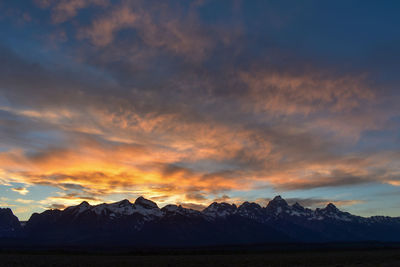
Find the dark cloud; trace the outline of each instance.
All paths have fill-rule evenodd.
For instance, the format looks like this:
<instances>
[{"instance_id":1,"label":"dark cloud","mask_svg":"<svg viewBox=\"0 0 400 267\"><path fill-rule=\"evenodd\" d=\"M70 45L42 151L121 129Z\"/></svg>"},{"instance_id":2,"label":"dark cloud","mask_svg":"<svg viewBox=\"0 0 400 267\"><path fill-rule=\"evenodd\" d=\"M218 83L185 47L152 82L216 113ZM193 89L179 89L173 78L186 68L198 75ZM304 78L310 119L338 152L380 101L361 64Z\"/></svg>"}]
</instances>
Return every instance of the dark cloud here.
<instances>
[{"instance_id":1,"label":"dark cloud","mask_svg":"<svg viewBox=\"0 0 400 267\"><path fill-rule=\"evenodd\" d=\"M189 201L198 201L200 202L205 200L206 198L206 196L204 194L200 193L196 193L192 192L194 193L189 193L185 195L185 198Z\"/></svg>"},{"instance_id":2,"label":"dark cloud","mask_svg":"<svg viewBox=\"0 0 400 267\"><path fill-rule=\"evenodd\" d=\"M227 195L221 195L223 196L214 199L213 201L216 202L228 202L232 199Z\"/></svg>"},{"instance_id":3,"label":"dark cloud","mask_svg":"<svg viewBox=\"0 0 400 267\"><path fill-rule=\"evenodd\" d=\"M206 208L207 206L202 204L190 203L178 203L178 205L180 205L185 208L192 209L200 211Z\"/></svg>"},{"instance_id":4,"label":"dark cloud","mask_svg":"<svg viewBox=\"0 0 400 267\"><path fill-rule=\"evenodd\" d=\"M70 193L60 196L54 196L50 198L54 199L69 200L76 200L74 199L81 200L90 200L97 201L101 200L93 196L89 196L81 195L77 193Z\"/></svg>"},{"instance_id":5,"label":"dark cloud","mask_svg":"<svg viewBox=\"0 0 400 267\"><path fill-rule=\"evenodd\" d=\"M29 191L27 188L23 187L13 187L15 188L11 188L11 190L16 192L22 195L25 195L30 192Z\"/></svg>"},{"instance_id":6,"label":"dark cloud","mask_svg":"<svg viewBox=\"0 0 400 267\"><path fill-rule=\"evenodd\" d=\"M385 174L385 171L375 172L365 176L351 173L339 169L335 169L330 172L330 175L326 175L318 173L313 174L309 179L304 179L304 180L292 183L283 183L278 187L289 190L305 189L309 189L323 187L348 186L357 185L367 183L375 182L381 177Z\"/></svg>"}]
</instances>

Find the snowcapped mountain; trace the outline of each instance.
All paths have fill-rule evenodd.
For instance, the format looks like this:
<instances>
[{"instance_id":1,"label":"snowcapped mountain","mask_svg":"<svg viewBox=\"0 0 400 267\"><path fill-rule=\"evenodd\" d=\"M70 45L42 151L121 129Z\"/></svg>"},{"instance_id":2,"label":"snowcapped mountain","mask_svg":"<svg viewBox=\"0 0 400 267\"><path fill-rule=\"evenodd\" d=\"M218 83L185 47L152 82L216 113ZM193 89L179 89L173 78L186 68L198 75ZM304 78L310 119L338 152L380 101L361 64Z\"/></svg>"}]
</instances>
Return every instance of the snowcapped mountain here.
<instances>
[{"instance_id":1,"label":"snowcapped mountain","mask_svg":"<svg viewBox=\"0 0 400 267\"><path fill-rule=\"evenodd\" d=\"M142 197L139 197L133 205L128 199L117 202L109 204L104 203L95 206L91 206L87 207L87 210L92 211L98 215L106 215L112 218L116 217L127 216L137 213L149 219L156 217L160 217L162 214L156 203L153 202Z\"/></svg>"},{"instance_id":2,"label":"snowcapped mountain","mask_svg":"<svg viewBox=\"0 0 400 267\"><path fill-rule=\"evenodd\" d=\"M221 203L213 202L211 205L204 209L202 213L207 216L214 218L219 217L226 217L230 215L235 214L237 210L237 208L235 204Z\"/></svg>"},{"instance_id":3,"label":"snowcapped mountain","mask_svg":"<svg viewBox=\"0 0 400 267\"><path fill-rule=\"evenodd\" d=\"M78 205L69 207L63 210L47 210L39 214L35 212L23 228L19 225L18 220L9 209L0 209L0 237L13 236L9 233L19 233L32 242L56 243L65 245L90 243L103 244L134 245L159 245L163 246L237 244L280 242L302 242L391 241L400 241L400 218L377 216L367 218L353 215L338 209L334 204L330 203L324 208L313 210L306 208L297 203L290 205L280 196L276 196L265 208L256 203L245 202L240 205L214 202L202 211L190 209L175 205L167 205L160 209L154 201L140 197L133 203L126 199L115 203L92 205L85 201Z\"/></svg>"},{"instance_id":4,"label":"snowcapped mountain","mask_svg":"<svg viewBox=\"0 0 400 267\"><path fill-rule=\"evenodd\" d=\"M183 216L202 216L203 214L199 211L191 209L183 208L180 204L179 206L170 204L162 208L161 211L164 216L174 216L178 215Z\"/></svg>"}]
</instances>

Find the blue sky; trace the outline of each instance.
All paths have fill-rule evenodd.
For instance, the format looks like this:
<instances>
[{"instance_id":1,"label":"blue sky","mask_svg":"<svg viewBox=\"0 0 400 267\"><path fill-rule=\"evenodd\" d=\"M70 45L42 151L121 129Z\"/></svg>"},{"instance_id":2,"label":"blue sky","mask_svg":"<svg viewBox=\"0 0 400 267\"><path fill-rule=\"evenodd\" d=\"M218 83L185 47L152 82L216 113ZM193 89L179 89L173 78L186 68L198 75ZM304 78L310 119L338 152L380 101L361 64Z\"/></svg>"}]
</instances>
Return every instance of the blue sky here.
<instances>
[{"instance_id":1,"label":"blue sky","mask_svg":"<svg viewBox=\"0 0 400 267\"><path fill-rule=\"evenodd\" d=\"M62 208L85 200L92 204L135 198L142 195L155 201L161 206L170 203L201 209L215 200L238 203L248 200L265 204L276 194L314 208L333 202L343 209L362 216L381 215L400 216L400 165L399 66L400 22L398 1L354 1L182 1L35 0L31 1L3 1L0 5L0 201L1 207L10 207L22 219L48 208Z\"/></svg>"}]
</instances>

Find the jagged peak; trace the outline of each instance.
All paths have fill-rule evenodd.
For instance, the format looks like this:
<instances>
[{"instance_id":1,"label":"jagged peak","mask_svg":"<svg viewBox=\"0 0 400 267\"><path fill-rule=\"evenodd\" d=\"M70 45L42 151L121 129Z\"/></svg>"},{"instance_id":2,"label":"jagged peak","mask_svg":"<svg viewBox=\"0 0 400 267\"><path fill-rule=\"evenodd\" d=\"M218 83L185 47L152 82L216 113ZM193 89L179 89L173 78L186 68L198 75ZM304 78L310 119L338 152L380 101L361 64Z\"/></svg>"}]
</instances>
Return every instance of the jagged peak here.
<instances>
[{"instance_id":1,"label":"jagged peak","mask_svg":"<svg viewBox=\"0 0 400 267\"><path fill-rule=\"evenodd\" d=\"M220 203L217 202L213 202L206 208L211 207L219 206L217 205Z\"/></svg>"},{"instance_id":2,"label":"jagged peak","mask_svg":"<svg viewBox=\"0 0 400 267\"><path fill-rule=\"evenodd\" d=\"M333 203L329 203L325 208L325 210L332 212L335 212L340 211Z\"/></svg>"},{"instance_id":3,"label":"jagged peak","mask_svg":"<svg viewBox=\"0 0 400 267\"><path fill-rule=\"evenodd\" d=\"M129 206L133 204L127 199L125 199L114 203L112 204L116 204L121 207L124 206Z\"/></svg>"},{"instance_id":4,"label":"jagged peak","mask_svg":"<svg viewBox=\"0 0 400 267\"><path fill-rule=\"evenodd\" d=\"M217 203L219 202L215 202L211 203L206 209L205 207L205 210L211 208L222 208L235 209L238 207L233 203L234 204L230 204L225 202Z\"/></svg>"},{"instance_id":5,"label":"jagged peak","mask_svg":"<svg viewBox=\"0 0 400 267\"><path fill-rule=\"evenodd\" d=\"M296 202L291 206L295 209L300 210L304 210L305 209L302 205L297 202Z\"/></svg>"},{"instance_id":6,"label":"jagged peak","mask_svg":"<svg viewBox=\"0 0 400 267\"><path fill-rule=\"evenodd\" d=\"M180 206L178 206L174 204L169 204L160 209L163 211L173 212L176 211L182 207Z\"/></svg>"},{"instance_id":7,"label":"jagged peak","mask_svg":"<svg viewBox=\"0 0 400 267\"><path fill-rule=\"evenodd\" d=\"M87 201L83 201L77 206L80 207L89 207L90 205Z\"/></svg>"},{"instance_id":8,"label":"jagged peak","mask_svg":"<svg viewBox=\"0 0 400 267\"><path fill-rule=\"evenodd\" d=\"M91 205L86 201L82 201L81 203L75 206L71 206L66 208L66 209L63 210L65 211L73 211L75 213L80 213L85 211L91 208Z\"/></svg>"},{"instance_id":9,"label":"jagged peak","mask_svg":"<svg viewBox=\"0 0 400 267\"><path fill-rule=\"evenodd\" d=\"M229 204L224 202L220 203L214 202L213 203L203 210L202 213L212 217L224 217L233 214L237 211L237 206L234 204Z\"/></svg>"},{"instance_id":10,"label":"jagged peak","mask_svg":"<svg viewBox=\"0 0 400 267\"><path fill-rule=\"evenodd\" d=\"M12 217L16 217L13 212L12 209L8 208L0 208L0 214L4 216Z\"/></svg>"},{"instance_id":11,"label":"jagged peak","mask_svg":"<svg viewBox=\"0 0 400 267\"><path fill-rule=\"evenodd\" d=\"M284 207L288 206L287 202L279 195L277 196L276 196L268 203L267 208L269 207L280 206L284 206Z\"/></svg>"},{"instance_id":12,"label":"jagged peak","mask_svg":"<svg viewBox=\"0 0 400 267\"><path fill-rule=\"evenodd\" d=\"M329 208L327 207L332 208L336 208L336 206L332 203L328 203L326 207Z\"/></svg>"},{"instance_id":13,"label":"jagged peak","mask_svg":"<svg viewBox=\"0 0 400 267\"><path fill-rule=\"evenodd\" d=\"M258 204L254 202L250 202L246 201L242 203L238 208L240 209L252 207L256 208L260 208L262 207Z\"/></svg>"},{"instance_id":14,"label":"jagged peak","mask_svg":"<svg viewBox=\"0 0 400 267\"><path fill-rule=\"evenodd\" d=\"M0 212L8 213L11 212L12 214L12 210L9 208L0 208Z\"/></svg>"},{"instance_id":15,"label":"jagged peak","mask_svg":"<svg viewBox=\"0 0 400 267\"><path fill-rule=\"evenodd\" d=\"M135 201L134 205L141 206L148 209L158 209L158 207L156 203L141 196L135 200Z\"/></svg>"},{"instance_id":16,"label":"jagged peak","mask_svg":"<svg viewBox=\"0 0 400 267\"><path fill-rule=\"evenodd\" d=\"M161 209L162 212L167 213L177 214L186 215L192 215L197 214L195 215L201 214L201 212L196 210L191 209L182 207L181 205L169 204L168 204Z\"/></svg>"}]
</instances>

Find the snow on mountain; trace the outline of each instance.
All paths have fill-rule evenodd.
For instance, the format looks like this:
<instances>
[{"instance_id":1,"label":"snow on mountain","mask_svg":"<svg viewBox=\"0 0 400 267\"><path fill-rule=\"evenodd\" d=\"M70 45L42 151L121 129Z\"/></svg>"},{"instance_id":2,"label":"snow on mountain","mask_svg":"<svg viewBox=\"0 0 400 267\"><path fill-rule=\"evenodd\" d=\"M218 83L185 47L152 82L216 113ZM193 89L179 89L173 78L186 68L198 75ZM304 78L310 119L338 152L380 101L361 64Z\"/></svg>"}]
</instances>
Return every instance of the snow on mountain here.
<instances>
[{"instance_id":1,"label":"snow on mountain","mask_svg":"<svg viewBox=\"0 0 400 267\"><path fill-rule=\"evenodd\" d=\"M286 201L280 196L277 196L269 202L265 209L266 209L267 213L277 216L281 216L283 212L284 213L290 213L290 207Z\"/></svg>"},{"instance_id":2,"label":"snow on mountain","mask_svg":"<svg viewBox=\"0 0 400 267\"><path fill-rule=\"evenodd\" d=\"M74 206L67 207L64 211L69 212L70 212L76 216L91 209L93 207L86 201L84 201L78 205Z\"/></svg>"},{"instance_id":3,"label":"snow on mountain","mask_svg":"<svg viewBox=\"0 0 400 267\"><path fill-rule=\"evenodd\" d=\"M120 216L125 215L132 215L134 212L134 205L128 200L126 199L121 201L109 204L104 203L94 206L91 210L95 212L98 215L108 215L112 217Z\"/></svg>"},{"instance_id":4,"label":"snow on mountain","mask_svg":"<svg viewBox=\"0 0 400 267\"><path fill-rule=\"evenodd\" d=\"M237 210L237 214L243 217L251 218L256 220L261 218L264 214L262 207L259 204L255 203L251 203L246 201L242 205L241 204Z\"/></svg>"},{"instance_id":5,"label":"snow on mountain","mask_svg":"<svg viewBox=\"0 0 400 267\"><path fill-rule=\"evenodd\" d=\"M312 210L308 209L307 209L302 206L297 202L291 206L290 213L291 216L295 216L302 217L311 216L313 212Z\"/></svg>"},{"instance_id":6,"label":"snow on mountain","mask_svg":"<svg viewBox=\"0 0 400 267\"><path fill-rule=\"evenodd\" d=\"M153 201L140 197L133 203L126 199L121 201L107 204L105 203L93 206L86 202L62 210L47 210L39 214L34 213L22 229L17 218L6 209L3 213L5 219L1 220L1 208L0 212L0 236L10 236L12 229L19 226L19 233L25 234L34 240L58 238L59 242L64 242L72 236L73 240L81 240L82 236L91 242L101 237L107 240L125 240L122 242L141 242L155 244L161 240L165 242L179 242L192 244L208 242L219 242L226 243L246 240L250 242L264 242L288 240L301 242L374 241L400 241L400 218L377 216L366 218L354 215L340 210L334 205L330 203L326 207L313 210L304 207L297 203L290 205L281 197L277 196L269 202L266 207L262 207L258 204L246 201L239 206L232 204L214 202L202 211L193 210L176 205L167 205L161 209ZM215 236L221 239L214 240Z\"/></svg>"},{"instance_id":7,"label":"snow on mountain","mask_svg":"<svg viewBox=\"0 0 400 267\"><path fill-rule=\"evenodd\" d=\"M245 201L238 208L235 204L221 203L214 202L202 211L198 211L184 208L176 205L167 205L161 209L152 201L139 196L133 204L128 199L113 203L107 203L91 206L88 202L84 201L79 205L66 208L63 213L71 214L76 217L82 214L92 213L98 216L112 219L121 218L125 216L141 215L144 221L148 221L160 218L164 216L173 216L177 215L186 216L202 216L209 221L219 218L228 218L229 216L236 215L264 223L271 220L273 221L277 219L316 221L333 220L345 222L374 223L378 223L385 222L389 223L396 222L393 218L376 216L369 218L365 218L341 211L333 204L329 203L325 208L318 208L315 210L305 208L298 203L290 205L280 196L277 196L270 201L266 207L261 207L259 204Z\"/></svg>"},{"instance_id":8,"label":"snow on mountain","mask_svg":"<svg viewBox=\"0 0 400 267\"><path fill-rule=\"evenodd\" d=\"M118 202L107 204L107 203L91 206L88 202L84 201L79 205L66 208L65 211L76 216L86 212L92 212L99 216L106 216L110 218L115 218L137 214L142 215L146 220L150 220L161 217L167 214L169 215L178 214L188 216L193 215L200 216L204 216L208 219L223 218L236 214L236 215L260 221L267 221L273 218L296 217L301 217L310 221L333 220L346 221L348 222L356 220L361 222L367 220L361 217L352 215L349 213L340 211L334 204L330 203L324 208L318 208L315 210L308 209L303 207L298 203L290 205L280 196L276 196L269 202L267 206L263 208L258 203L244 202L238 208L235 204L221 203L214 202L201 212L175 205L168 205L161 209L157 205L156 203L143 197L138 197L133 204L127 199ZM374 222L389 221L383 217L375 216L368 221L369 223Z\"/></svg>"},{"instance_id":9,"label":"snow on mountain","mask_svg":"<svg viewBox=\"0 0 400 267\"><path fill-rule=\"evenodd\" d=\"M225 217L236 213L237 209L237 207L235 204L221 203L213 202L213 203L202 211L203 214L210 217L214 218L219 217Z\"/></svg>"},{"instance_id":10,"label":"snow on mountain","mask_svg":"<svg viewBox=\"0 0 400 267\"><path fill-rule=\"evenodd\" d=\"M138 197L133 205L134 213L138 213L145 216L156 217L161 217L163 214L155 202L148 200L142 197Z\"/></svg>"},{"instance_id":11,"label":"snow on mountain","mask_svg":"<svg viewBox=\"0 0 400 267\"><path fill-rule=\"evenodd\" d=\"M162 211L164 215L177 215L177 214L185 216L201 216L202 214L201 212L196 210L184 208L180 205L179 206L170 204L162 208L161 211Z\"/></svg>"},{"instance_id":12,"label":"snow on mountain","mask_svg":"<svg viewBox=\"0 0 400 267\"><path fill-rule=\"evenodd\" d=\"M91 206L88 202L84 201L80 204L76 206L72 206L65 209L65 211L73 213L76 216L83 213L88 212L92 212L99 216L107 216L112 218L132 215L136 213L149 218L154 217L158 217L162 216L162 212L155 203L142 197L138 197L133 205L129 200L125 199L121 201L109 204L105 203L99 204L100 205Z\"/></svg>"},{"instance_id":13,"label":"snow on mountain","mask_svg":"<svg viewBox=\"0 0 400 267\"><path fill-rule=\"evenodd\" d=\"M330 203L324 208L322 209L317 208L314 213L314 218L318 220L328 219L332 219L337 220L350 222L357 216L352 215L349 213L340 211L334 204Z\"/></svg>"}]
</instances>

